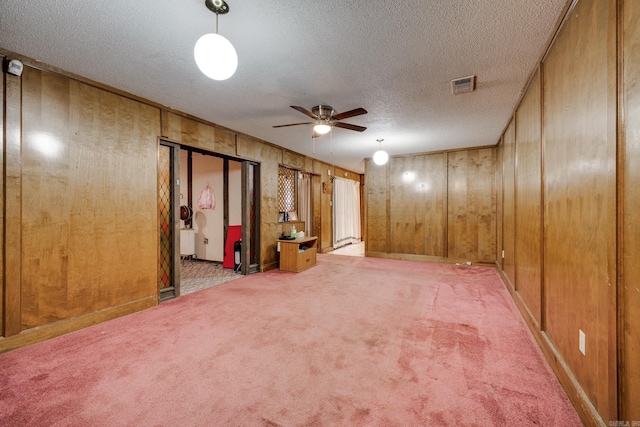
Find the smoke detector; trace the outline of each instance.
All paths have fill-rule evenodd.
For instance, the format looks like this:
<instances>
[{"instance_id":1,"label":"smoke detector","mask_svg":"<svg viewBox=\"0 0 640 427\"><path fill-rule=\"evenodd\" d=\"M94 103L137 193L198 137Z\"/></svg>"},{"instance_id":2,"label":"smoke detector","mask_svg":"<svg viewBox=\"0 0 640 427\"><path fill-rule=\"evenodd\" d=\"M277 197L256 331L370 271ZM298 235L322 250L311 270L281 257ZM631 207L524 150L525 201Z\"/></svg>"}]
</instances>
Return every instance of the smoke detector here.
<instances>
[{"instance_id":1,"label":"smoke detector","mask_svg":"<svg viewBox=\"0 0 640 427\"><path fill-rule=\"evenodd\" d=\"M474 91L475 87L475 83L476 75L468 76L451 80L451 86L452 94L455 95L466 93Z\"/></svg>"}]
</instances>

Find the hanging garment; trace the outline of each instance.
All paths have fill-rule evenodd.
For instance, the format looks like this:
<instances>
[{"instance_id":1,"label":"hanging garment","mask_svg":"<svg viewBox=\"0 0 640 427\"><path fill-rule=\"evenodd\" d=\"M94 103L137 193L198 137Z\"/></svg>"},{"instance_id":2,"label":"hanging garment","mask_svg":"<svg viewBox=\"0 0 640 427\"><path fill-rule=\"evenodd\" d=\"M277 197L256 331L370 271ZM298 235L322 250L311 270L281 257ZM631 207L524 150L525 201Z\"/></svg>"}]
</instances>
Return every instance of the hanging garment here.
<instances>
[{"instance_id":1,"label":"hanging garment","mask_svg":"<svg viewBox=\"0 0 640 427\"><path fill-rule=\"evenodd\" d=\"M199 198L198 205L200 209L215 209L215 205L216 205L214 192L212 188L207 184L201 193Z\"/></svg>"}]
</instances>

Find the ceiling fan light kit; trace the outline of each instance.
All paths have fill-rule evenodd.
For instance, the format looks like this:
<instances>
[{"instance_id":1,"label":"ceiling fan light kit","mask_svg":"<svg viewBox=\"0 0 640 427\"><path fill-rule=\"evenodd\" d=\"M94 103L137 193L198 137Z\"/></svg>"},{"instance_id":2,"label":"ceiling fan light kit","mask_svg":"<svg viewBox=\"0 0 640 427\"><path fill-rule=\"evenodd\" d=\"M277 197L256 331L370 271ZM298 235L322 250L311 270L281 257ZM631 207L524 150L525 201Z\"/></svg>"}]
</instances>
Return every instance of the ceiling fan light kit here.
<instances>
[{"instance_id":1,"label":"ceiling fan light kit","mask_svg":"<svg viewBox=\"0 0 640 427\"><path fill-rule=\"evenodd\" d=\"M364 108L358 108L341 113L336 113L332 106L324 105L314 106L311 111L299 106L292 106L290 107L306 115L315 121L311 122L306 122L272 126L275 128L303 125L313 125L313 138L329 133L335 127L361 132L366 131L366 127L340 122L344 119L368 113Z\"/></svg>"},{"instance_id":2,"label":"ceiling fan light kit","mask_svg":"<svg viewBox=\"0 0 640 427\"><path fill-rule=\"evenodd\" d=\"M194 56L196 64L203 74L212 79L221 81L230 78L235 72L237 68L238 60L237 54L231 42L224 37L218 34L218 15L228 13L229 9L227 3L223 0L206 0L205 4L207 8L216 14L216 34L211 33L203 35L196 43L194 49Z\"/></svg>"},{"instance_id":3,"label":"ceiling fan light kit","mask_svg":"<svg viewBox=\"0 0 640 427\"><path fill-rule=\"evenodd\" d=\"M314 132L320 135L322 135L326 134L331 131L332 127L328 124L324 123L319 123L314 125Z\"/></svg>"}]
</instances>

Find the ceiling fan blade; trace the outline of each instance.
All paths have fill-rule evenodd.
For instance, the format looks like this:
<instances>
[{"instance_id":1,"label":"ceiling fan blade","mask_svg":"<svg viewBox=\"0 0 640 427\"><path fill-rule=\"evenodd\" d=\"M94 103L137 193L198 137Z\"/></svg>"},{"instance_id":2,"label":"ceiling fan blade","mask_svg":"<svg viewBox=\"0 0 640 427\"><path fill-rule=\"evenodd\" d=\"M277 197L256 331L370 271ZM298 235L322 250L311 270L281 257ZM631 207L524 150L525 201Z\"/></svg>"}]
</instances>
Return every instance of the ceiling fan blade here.
<instances>
[{"instance_id":1,"label":"ceiling fan blade","mask_svg":"<svg viewBox=\"0 0 640 427\"><path fill-rule=\"evenodd\" d=\"M314 119L319 119L320 117L310 111L309 111L302 107L298 106L292 106L290 107Z\"/></svg>"},{"instance_id":2,"label":"ceiling fan blade","mask_svg":"<svg viewBox=\"0 0 640 427\"><path fill-rule=\"evenodd\" d=\"M346 123L336 122L333 126L346 129L355 131L362 132L368 128L360 126Z\"/></svg>"},{"instance_id":3,"label":"ceiling fan blade","mask_svg":"<svg viewBox=\"0 0 640 427\"><path fill-rule=\"evenodd\" d=\"M357 108L355 109L333 115L333 119L335 120L339 120L369 113L363 108Z\"/></svg>"},{"instance_id":4,"label":"ceiling fan blade","mask_svg":"<svg viewBox=\"0 0 640 427\"><path fill-rule=\"evenodd\" d=\"M304 122L302 123L298 123L281 125L277 125L271 126L274 128L287 127L291 126L306 125L310 125L314 123L308 122Z\"/></svg>"}]
</instances>

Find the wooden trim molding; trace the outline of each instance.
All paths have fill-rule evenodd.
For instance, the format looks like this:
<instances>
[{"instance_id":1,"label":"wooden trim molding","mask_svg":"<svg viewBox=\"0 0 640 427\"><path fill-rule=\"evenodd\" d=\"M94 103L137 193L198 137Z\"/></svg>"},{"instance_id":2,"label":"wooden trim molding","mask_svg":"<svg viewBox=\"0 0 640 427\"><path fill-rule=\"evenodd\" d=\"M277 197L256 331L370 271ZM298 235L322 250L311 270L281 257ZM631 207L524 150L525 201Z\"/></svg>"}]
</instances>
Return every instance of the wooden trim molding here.
<instances>
[{"instance_id":1,"label":"wooden trim molding","mask_svg":"<svg viewBox=\"0 0 640 427\"><path fill-rule=\"evenodd\" d=\"M0 338L0 353L4 352L66 334L90 326L130 314L158 305L158 295L152 295L144 298L117 306L108 308L84 315L33 328L7 338Z\"/></svg>"},{"instance_id":2,"label":"wooden trim molding","mask_svg":"<svg viewBox=\"0 0 640 427\"><path fill-rule=\"evenodd\" d=\"M526 324L542 351L545 358L554 372L570 400L574 406L582 422L587 426L605 426L604 422L589 400L586 394L572 373L564 360L545 333L539 330L527 307L517 293L511 286L505 274L501 269L497 270L506 288L511 295Z\"/></svg>"},{"instance_id":3,"label":"wooden trim molding","mask_svg":"<svg viewBox=\"0 0 640 427\"><path fill-rule=\"evenodd\" d=\"M429 262L466 265L496 267L496 261L492 260L470 260L458 258L453 258L434 256L411 254L376 252L365 252L365 257L381 258L385 259L402 260L408 261Z\"/></svg>"},{"instance_id":4,"label":"wooden trim molding","mask_svg":"<svg viewBox=\"0 0 640 427\"><path fill-rule=\"evenodd\" d=\"M266 272L272 270L278 269L279 263L279 261L275 261L277 262L274 262L262 264L261 268L261 272Z\"/></svg>"}]
</instances>

